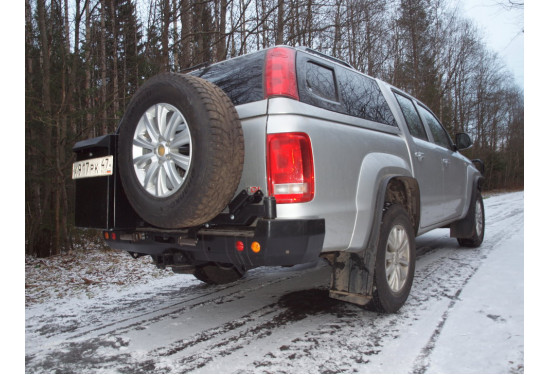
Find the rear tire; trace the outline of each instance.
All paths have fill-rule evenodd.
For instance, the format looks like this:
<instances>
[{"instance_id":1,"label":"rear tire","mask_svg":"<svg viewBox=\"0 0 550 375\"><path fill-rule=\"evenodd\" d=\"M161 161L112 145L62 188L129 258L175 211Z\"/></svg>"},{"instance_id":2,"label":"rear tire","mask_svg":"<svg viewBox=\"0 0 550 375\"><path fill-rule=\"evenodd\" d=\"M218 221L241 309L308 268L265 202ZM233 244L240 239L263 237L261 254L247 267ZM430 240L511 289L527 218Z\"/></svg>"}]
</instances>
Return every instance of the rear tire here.
<instances>
[{"instance_id":1,"label":"rear tire","mask_svg":"<svg viewBox=\"0 0 550 375\"><path fill-rule=\"evenodd\" d=\"M233 265L224 266L213 263L211 263L201 266L197 266L193 274L197 279L204 282L208 284L217 285L225 284L230 283L236 281L240 279L244 276L245 270Z\"/></svg>"},{"instance_id":2,"label":"rear tire","mask_svg":"<svg viewBox=\"0 0 550 375\"><path fill-rule=\"evenodd\" d=\"M380 232L374 272L374 286L372 299L367 305L368 309L383 313L393 313L398 311L403 305L407 299L411 289L415 270L415 240L413 228L406 210L400 205L396 204L387 208L383 215Z\"/></svg>"}]
</instances>

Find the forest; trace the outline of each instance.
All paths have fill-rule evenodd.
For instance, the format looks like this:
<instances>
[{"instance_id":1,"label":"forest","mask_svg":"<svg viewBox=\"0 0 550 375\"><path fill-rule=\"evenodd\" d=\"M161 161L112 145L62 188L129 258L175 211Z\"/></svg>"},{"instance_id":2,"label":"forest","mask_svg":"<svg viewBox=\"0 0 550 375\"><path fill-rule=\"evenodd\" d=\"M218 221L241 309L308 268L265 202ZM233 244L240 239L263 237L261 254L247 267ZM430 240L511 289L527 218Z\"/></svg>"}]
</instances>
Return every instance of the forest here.
<instances>
[{"instance_id":1,"label":"forest","mask_svg":"<svg viewBox=\"0 0 550 375\"><path fill-rule=\"evenodd\" d=\"M46 257L71 249L79 233L74 227L74 190L71 174L73 160L72 147L77 141L114 132L132 95L143 82L157 73L167 71L184 72L199 64L219 61L276 45L305 46L347 61L359 71L388 82L419 98L437 114L450 134L465 131L472 137L475 145L464 154L485 161L486 190L523 188L524 154L524 94L497 54L486 46L480 30L447 0L45 0L25 0L25 250L28 255ZM510 0L509 6L519 6Z\"/></svg>"}]
</instances>

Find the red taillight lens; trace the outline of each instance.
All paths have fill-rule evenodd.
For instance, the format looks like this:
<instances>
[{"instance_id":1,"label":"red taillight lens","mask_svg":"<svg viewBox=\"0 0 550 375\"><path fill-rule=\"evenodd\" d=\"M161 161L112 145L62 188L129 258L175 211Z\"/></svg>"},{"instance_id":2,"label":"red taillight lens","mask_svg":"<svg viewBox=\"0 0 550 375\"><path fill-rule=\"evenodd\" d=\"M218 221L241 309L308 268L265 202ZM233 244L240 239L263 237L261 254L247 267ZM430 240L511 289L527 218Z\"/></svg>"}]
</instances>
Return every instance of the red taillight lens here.
<instances>
[{"instance_id":1,"label":"red taillight lens","mask_svg":"<svg viewBox=\"0 0 550 375\"><path fill-rule=\"evenodd\" d=\"M315 186L313 156L310 138L306 133L279 133L277 134L268 134L267 139L267 145L268 189L269 195L275 197L277 203L302 203L311 201L314 196L314 184Z\"/></svg>"},{"instance_id":2,"label":"red taillight lens","mask_svg":"<svg viewBox=\"0 0 550 375\"><path fill-rule=\"evenodd\" d=\"M265 74L265 99L274 96L284 96L299 100L297 85L295 63L295 59L296 51L292 49L284 47L276 47L268 50L266 57Z\"/></svg>"}]
</instances>

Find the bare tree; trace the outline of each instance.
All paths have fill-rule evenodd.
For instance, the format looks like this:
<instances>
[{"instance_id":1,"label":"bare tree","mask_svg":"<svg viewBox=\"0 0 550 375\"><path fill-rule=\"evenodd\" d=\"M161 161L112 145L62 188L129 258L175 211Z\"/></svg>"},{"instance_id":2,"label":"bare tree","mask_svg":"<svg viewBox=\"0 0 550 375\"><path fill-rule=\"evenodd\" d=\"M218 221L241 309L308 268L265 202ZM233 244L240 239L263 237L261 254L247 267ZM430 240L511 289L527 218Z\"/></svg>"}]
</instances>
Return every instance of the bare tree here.
<instances>
[{"instance_id":1,"label":"bare tree","mask_svg":"<svg viewBox=\"0 0 550 375\"><path fill-rule=\"evenodd\" d=\"M143 2L131 0L25 0L25 51L26 223L27 253L46 256L71 247L72 182L69 176L72 159L71 146L78 140L112 132L128 101L143 81L161 71L185 69L200 63L218 61L278 44L303 45L348 61L358 69L372 76L379 77L413 94L433 109L451 133L467 131L473 136L474 146L466 155L485 159L487 188L521 187L523 183L523 92L514 83L498 56L488 51L472 23L464 19L443 0L151 0ZM507 9L523 8L523 0L500 1ZM145 6L143 14L136 12L137 5Z\"/></svg>"}]
</instances>

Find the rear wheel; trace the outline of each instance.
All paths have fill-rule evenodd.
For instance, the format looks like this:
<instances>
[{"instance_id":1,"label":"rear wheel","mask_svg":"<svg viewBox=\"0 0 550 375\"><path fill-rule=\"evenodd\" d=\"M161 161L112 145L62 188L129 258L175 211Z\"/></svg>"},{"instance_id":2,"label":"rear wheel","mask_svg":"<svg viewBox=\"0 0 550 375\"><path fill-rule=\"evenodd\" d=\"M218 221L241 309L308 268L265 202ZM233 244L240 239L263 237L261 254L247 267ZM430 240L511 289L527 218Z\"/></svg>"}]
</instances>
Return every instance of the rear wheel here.
<instances>
[{"instance_id":1,"label":"rear wheel","mask_svg":"<svg viewBox=\"0 0 550 375\"><path fill-rule=\"evenodd\" d=\"M210 263L202 266L197 266L193 274L197 279L204 282L208 284L212 284L217 285L230 283L238 280L243 277L246 270L237 266L231 265L222 265L214 263Z\"/></svg>"},{"instance_id":2,"label":"rear wheel","mask_svg":"<svg viewBox=\"0 0 550 375\"><path fill-rule=\"evenodd\" d=\"M374 287L372 299L366 307L377 312L392 313L398 311L407 299L412 285L415 267L415 245L413 228L406 210L400 205L389 206L384 213L381 225L374 274Z\"/></svg>"}]
</instances>

